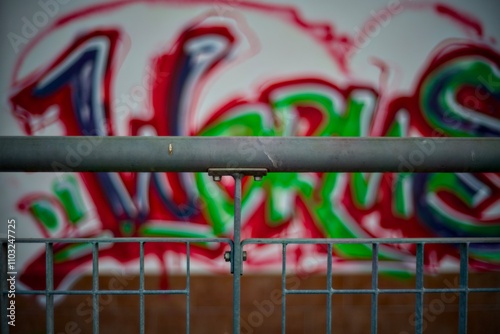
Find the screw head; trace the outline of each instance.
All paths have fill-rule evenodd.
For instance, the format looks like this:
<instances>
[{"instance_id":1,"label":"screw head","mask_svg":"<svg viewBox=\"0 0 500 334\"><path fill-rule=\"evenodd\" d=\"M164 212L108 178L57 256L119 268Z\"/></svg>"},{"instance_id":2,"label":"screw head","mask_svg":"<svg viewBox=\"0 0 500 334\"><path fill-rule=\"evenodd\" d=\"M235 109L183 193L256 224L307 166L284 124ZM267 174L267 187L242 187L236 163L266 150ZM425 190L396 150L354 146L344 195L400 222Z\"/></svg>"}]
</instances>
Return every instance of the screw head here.
<instances>
[{"instance_id":1,"label":"screw head","mask_svg":"<svg viewBox=\"0 0 500 334\"><path fill-rule=\"evenodd\" d=\"M231 253L230 251L226 251L224 254L224 258L225 262L230 262L231 258Z\"/></svg>"},{"instance_id":2,"label":"screw head","mask_svg":"<svg viewBox=\"0 0 500 334\"><path fill-rule=\"evenodd\" d=\"M258 182L258 181L262 181L262 176L254 176L254 180Z\"/></svg>"},{"instance_id":3,"label":"screw head","mask_svg":"<svg viewBox=\"0 0 500 334\"><path fill-rule=\"evenodd\" d=\"M243 261L246 261L247 259L247 252L245 251L242 252L242 257Z\"/></svg>"},{"instance_id":4,"label":"screw head","mask_svg":"<svg viewBox=\"0 0 500 334\"><path fill-rule=\"evenodd\" d=\"M220 182L221 180L221 176L217 175L215 175L214 174L213 179L215 182Z\"/></svg>"}]
</instances>

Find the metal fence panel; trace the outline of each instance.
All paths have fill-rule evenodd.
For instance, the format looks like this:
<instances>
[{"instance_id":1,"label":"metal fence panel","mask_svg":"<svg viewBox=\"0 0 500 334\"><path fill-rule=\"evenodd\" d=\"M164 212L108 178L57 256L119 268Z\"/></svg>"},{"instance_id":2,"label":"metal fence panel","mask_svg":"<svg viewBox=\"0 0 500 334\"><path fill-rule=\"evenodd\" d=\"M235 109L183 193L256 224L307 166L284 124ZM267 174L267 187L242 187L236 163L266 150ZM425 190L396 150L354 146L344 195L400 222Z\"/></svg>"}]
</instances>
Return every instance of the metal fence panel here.
<instances>
[{"instance_id":1,"label":"metal fence panel","mask_svg":"<svg viewBox=\"0 0 500 334\"><path fill-rule=\"evenodd\" d=\"M500 237L491 238L403 238L381 239L258 239L247 239L242 242L243 246L254 244L277 244L282 246L282 312L281 317L282 333L286 333L286 295L314 295L321 294L327 296L326 311L327 309L326 333L331 333L331 313L335 306L331 301L332 295L339 294L371 294L371 333L377 333L378 295L383 294L397 294L410 293L416 295L415 312L415 333L422 333L424 320L423 313L424 294L453 292L459 294L459 333L467 333L467 302L469 293L491 292L500 293L500 287L491 287L471 288L468 284L468 273L469 243L500 243ZM287 270L286 261L286 247L294 244L327 245L327 263L326 267L327 279L327 286L323 289L312 290L308 289L286 289ZM342 244L372 245L372 284L371 289L334 289L332 283L332 246ZM379 259L379 248L381 244L416 244L416 287L412 289L381 289L378 285ZM426 288L423 281L424 267L424 245L427 243L453 244L458 245L460 254L460 286L456 288Z\"/></svg>"},{"instance_id":2,"label":"metal fence panel","mask_svg":"<svg viewBox=\"0 0 500 334\"><path fill-rule=\"evenodd\" d=\"M245 246L253 244L280 244L282 251L281 279L282 283L282 306L281 315L282 333L286 333L286 299L288 295L306 295L319 294L327 296L326 309L326 333L332 332L332 296L339 294L371 294L371 333L377 333L378 295L408 293L415 294L416 333L422 333L424 295L429 293L452 292L459 293L459 332L465 334L467 330L467 310L468 294L478 292L500 292L500 288L488 287L470 288L468 284L469 243L500 243L500 238L441 238L413 239L403 238L381 239L248 239L241 241L241 189L243 176L252 176L258 181L268 172L339 172L360 171L369 172L400 171L400 157L409 155L425 140L439 140L436 150L411 172L440 171L459 172L500 171L500 138L278 138L251 138L247 137L209 138L162 137L158 138L100 137L35 137L5 137L0 140L0 150L3 156L0 162L0 171L54 171L54 162L64 165L66 150L85 140L93 140L99 143L78 166L73 166L72 171L141 171L208 172L217 182L224 175L231 175L235 179L234 210L234 240L223 238L186 239L182 238L109 238L87 239L16 239L16 243L44 243L46 251L46 290L19 290L15 292L21 295L46 295L46 329L48 333L54 333L54 295L92 295L93 333L99 333L99 299L102 294L139 296L140 332L145 333L145 306L144 299L146 295L186 295L186 332L190 332L190 270L191 244L200 242L229 244L231 251L224 256L230 262L233 275L233 333L240 333L240 294L243 263L246 257ZM144 284L144 247L146 243L182 243L186 245L186 288L178 290L146 290ZM139 243L139 290L102 290L99 286L99 243ZM90 243L92 247L92 290L54 291L53 267L54 263L53 247L55 243ZM314 290L286 289L287 270L286 261L287 245L306 244L327 245L327 261L326 265L327 285L324 289ZM371 269L372 276L371 289L334 289L332 283L332 247L339 244L360 244L371 245L372 251ZM378 282L379 264L379 249L381 244L409 244L416 244L416 285L414 289L381 289ZM460 255L459 288L424 288L424 247L426 243L442 243L458 245ZM5 261L1 262L1 318L6 318L7 289ZM256 149L256 157L251 160L238 148L243 143L252 143ZM0 257L4 261L7 256L7 240L1 240ZM2 333L8 333L7 321L2 321ZM225 168L235 162L246 168Z\"/></svg>"},{"instance_id":3,"label":"metal fence panel","mask_svg":"<svg viewBox=\"0 0 500 334\"><path fill-rule=\"evenodd\" d=\"M15 294L24 295L46 295L46 333L54 333L54 295L90 295L92 299L92 323L93 333L99 333L99 300L101 295L139 295L139 321L140 333L145 333L145 313L144 296L149 295L186 295L186 332L190 334L190 266L191 244L203 242L210 243L220 243L229 245L230 249L235 248L232 239L222 238L89 238L55 239L46 238L34 239L16 239L16 244L31 243L41 243L45 245L46 253L46 290L17 290ZM186 289L150 290L144 288L144 247L146 243L180 243L186 245ZM139 267L139 290L103 290L99 288L99 261L98 254L101 243L138 243L140 252ZM63 243L86 243L92 245L92 290L55 290L53 276L54 261L53 254L53 245ZM7 288L5 285L7 272L6 268L2 268L0 275L2 283L2 302L2 319L6 319ZM5 250L7 245L7 240L0 240L2 252L0 254L2 261L2 267L4 267L6 256ZM2 321L2 333L9 333L9 326L7 321Z\"/></svg>"}]
</instances>

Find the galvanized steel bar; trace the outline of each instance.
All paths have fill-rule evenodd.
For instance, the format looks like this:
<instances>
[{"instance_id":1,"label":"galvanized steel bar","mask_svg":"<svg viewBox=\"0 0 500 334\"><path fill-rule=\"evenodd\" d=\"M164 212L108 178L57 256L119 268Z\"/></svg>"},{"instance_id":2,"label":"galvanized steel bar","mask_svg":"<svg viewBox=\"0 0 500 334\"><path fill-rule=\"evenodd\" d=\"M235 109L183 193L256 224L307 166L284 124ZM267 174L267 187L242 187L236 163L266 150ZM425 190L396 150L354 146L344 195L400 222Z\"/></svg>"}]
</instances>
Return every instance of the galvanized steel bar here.
<instances>
[{"instance_id":1,"label":"galvanized steel bar","mask_svg":"<svg viewBox=\"0 0 500 334\"><path fill-rule=\"evenodd\" d=\"M500 237L476 237L474 238L316 238L271 238L267 239L263 238L250 238L242 241L243 245L250 244L368 244L372 244L376 243L383 244L403 244L407 243L412 244L424 243L445 244L481 243L500 243Z\"/></svg>"},{"instance_id":2,"label":"galvanized steel bar","mask_svg":"<svg viewBox=\"0 0 500 334\"><path fill-rule=\"evenodd\" d=\"M140 318L139 324L140 326L140 333L143 334L145 333L145 316L144 293L144 242L140 242L139 245L140 246L139 253L140 251L139 258L140 258L139 269L140 280L139 285L139 298Z\"/></svg>"},{"instance_id":3,"label":"galvanized steel bar","mask_svg":"<svg viewBox=\"0 0 500 334\"><path fill-rule=\"evenodd\" d=\"M102 290L93 292L92 290L74 290L68 291L59 290L53 291L48 294L55 295L140 295L142 291L138 290ZM187 290L183 290L144 290L142 293L145 295L187 295ZM45 295L48 293L44 290L20 290L15 293L21 295Z\"/></svg>"},{"instance_id":4,"label":"galvanized steel bar","mask_svg":"<svg viewBox=\"0 0 500 334\"><path fill-rule=\"evenodd\" d=\"M327 288L330 292L333 288L332 283L332 245L328 243L327 248ZM329 293L327 297L327 315L326 332L331 334L332 330L332 293Z\"/></svg>"},{"instance_id":5,"label":"galvanized steel bar","mask_svg":"<svg viewBox=\"0 0 500 334\"><path fill-rule=\"evenodd\" d=\"M113 238L100 237L96 238L17 238L16 243L71 243L133 243L143 242L152 243L187 243L185 242L194 243L226 243L232 245L232 240L228 238L179 238L157 237L121 237ZM5 239L0 239L6 242Z\"/></svg>"},{"instance_id":6,"label":"galvanized steel bar","mask_svg":"<svg viewBox=\"0 0 500 334\"><path fill-rule=\"evenodd\" d=\"M374 292L371 297L371 334L377 334L377 328L378 320L377 322L378 314L378 264L379 244L375 242L372 246L372 289Z\"/></svg>"},{"instance_id":7,"label":"galvanized steel bar","mask_svg":"<svg viewBox=\"0 0 500 334\"><path fill-rule=\"evenodd\" d=\"M467 315L468 293L468 263L469 243L464 243L460 245L460 275L459 282L461 291L459 297L459 333L463 334L467 333Z\"/></svg>"},{"instance_id":8,"label":"galvanized steel bar","mask_svg":"<svg viewBox=\"0 0 500 334\"><path fill-rule=\"evenodd\" d=\"M54 295L50 292L53 292L54 287L53 274L53 243L47 243L46 246L46 333L54 333Z\"/></svg>"},{"instance_id":9,"label":"galvanized steel bar","mask_svg":"<svg viewBox=\"0 0 500 334\"><path fill-rule=\"evenodd\" d=\"M186 244L186 333L190 333L190 244L188 241Z\"/></svg>"},{"instance_id":10,"label":"galvanized steel bar","mask_svg":"<svg viewBox=\"0 0 500 334\"><path fill-rule=\"evenodd\" d=\"M418 243L416 249L416 288L418 292L416 293L415 312L415 334L422 334L423 330L423 312L424 296L423 292L424 286L423 272L424 258L424 243Z\"/></svg>"},{"instance_id":11,"label":"galvanized steel bar","mask_svg":"<svg viewBox=\"0 0 500 334\"><path fill-rule=\"evenodd\" d=\"M243 175L239 174L235 174L233 177L235 181L234 200L234 228L233 239L234 245L232 253L231 251L233 271L233 333L235 334L240 333L240 292L241 286L242 264L243 260L241 238L241 218L242 186L242 179Z\"/></svg>"},{"instance_id":12,"label":"galvanized steel bar","mask_svg":"<svg viewBox=\"0 0 500 334\"><path fill-rule=\"evenodd\" d=\"M93 301L92 305L93 311L93 334L99 334L99 294L97 294L99 287L99 276L98 253L98 246L99 248L98 242L93 242L92 245L92 297Z\"/></svg>"},{"instance_id":13,"label":"galvanized steel bar","mask_svg":"<svg viewBox=\"0 0 500 334\"><path fill-rule=\"evenodd\" d=\"M420 291L417 289L380 289L376 290L368 289L337 289L329 290L325 289L311 290L303 289L301 290L287 290L286 294L330 294L334 295L341 294L372 294L378 292L378 294L414 294ZM470 288L466 289L454 288L438 288L434 289L426 288L424 293L429 294L444 293L449 292L458 294L467 291L470 293L496 293L500 292L500 287L498 288ZM141 290L102 290L96 292L97 295L139 295ZM144 295L187 295L187 290L145 290ZM93 295L94 293L90 290L73 290L69 291L65 290L56 290L49 293L52 295ZM17 290L16 295L45 295L48 293L44 290Z\"/></svg>"},{"instance_id":14,"label":"galvanized steel bar","mask_svg":"<svg viewBox=\"0 0 500 334\"><path fill-rule=\"evenodd\" d=\"M282 334L286 334L286 296L287 292L286 285L286 248L287 244L286 243L282 243L282 315L281 319L282 327ZM297 291L301 291L299 290L294 290ZM331 290L331 287L330 289L327 290Z\"/></svg>"},{"instance_id":15,"label":"galvanized steel bar","mask_svg":"<svg viewBox=\"0 0 500 334\"><path fill-rule=\"evenodd\" d=\"M302 289L300 290L286 290L286 294L330 294L330 293L335 295L340 294L352 294L356 295L365 294L373 294L377 292L380 294L414 294L422 291L421 290L415 289L380 289L376 290L368 289L335 289L331 290L319 289L312 290L308 289ZM425 293L444 293L448 292L453 293L461 293L467 291L470 293L483 292L500 292L500 287L498 288L477 288L459 289L447 288L425 289Z\"/></svg>"},{"instance_id":16,"label":"galvanized steel bar","mask_svg":"<svg viewBox=\"0 0 500 334\"><path fill-rule=\"evenodd\" d=\"M500 138L402 138L376 137L364 138L334 137L91 137L78 137L20 136L18 137L0 137L0 171L57 171L115 171L145 172L152 171L189 172L205 172L210 168L244 167L249 168L264 168L271 172L491 172L500 170Z\"/></svg>"}]
</instances>

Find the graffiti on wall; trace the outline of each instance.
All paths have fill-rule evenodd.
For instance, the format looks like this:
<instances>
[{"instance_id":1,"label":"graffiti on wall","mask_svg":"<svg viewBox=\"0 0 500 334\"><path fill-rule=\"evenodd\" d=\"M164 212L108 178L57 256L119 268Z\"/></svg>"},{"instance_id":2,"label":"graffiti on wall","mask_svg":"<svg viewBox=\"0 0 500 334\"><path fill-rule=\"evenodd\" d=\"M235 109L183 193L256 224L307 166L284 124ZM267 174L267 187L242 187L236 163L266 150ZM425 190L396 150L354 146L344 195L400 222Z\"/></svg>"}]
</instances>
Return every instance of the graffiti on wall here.
<instances>
[{"instance_id":1,"label":"graffiti on wall","mask_svg":"<svg viewBox=\"0 0 500 334\"><path fill-rule=\"evenodd\" d=\"M351 76L350 60L359 48L356 36L338 33L331 25L306 22L295 8L236 2L223 11L208 2L197 3L130 1L126 3L99 5L60 19L25 48L14 70L10 98L13 114L26 135L39 135L48 129L70 136L178 136L418 136L433 137L406 157L401 157L400 173L295 173L269 174L261 183L249 178L243 181L243 237L463 237L500 236L500 173L472 174L412 174L413 169L431 155L443 136L500 136L500 54L483 37L480 22L447 5L429 5L429 15L438 15L469 32L471 37L442 44L425 61L410 93L386 94L383 85L374 86ZM68 150L66 164L54 164L55 177L51 191L46 193L27 193L19 200L18 211L31 217L43 237L97 237L101 236L182 237L231 236L234 183L229 178L215 184L206 174L168 173L68 173L100 143L98 137L80 145L76 151ZM256 66L270 66L257 56L266 52L264 37L255 32L260 19L265 26L265 18L277 21L290 32L285 43L293 44L295 36L305 39L328 57L339 80L307 67L284 74L270 71L266 78L257 78L250 90L230 91L212 104L203 102L222 74L233 73L232 80ZM67 245L54 245L56 287L65 283L72 273L91 263L91 244ZM470 265L477 269L499 269L500 246L476 244L470 248ZM122 264L138 261L138 247L127 244L111 244L99 250L99 258L111 258ZM44 253L40 250L24 269L21 281L32 289L44 289L45 281L33 273L45 271ZM336 245L334 249L336 263L370 259L372 250L362 245ZM452 246L428 245L424 259L428 268L437 267L443 260L458 257L458 250ZM387 246L380 249L384 259L403 260L416 254L413 245ZM222 257L224 246L201 245L192 248L193 257L199 261ZM166 271L165 252L183 253L183 246L160 244L146 248L146 256L156 256ZM308 257L324 254L324 248L298 245L290 260L297 266ZM148 27L122 23L132 10L138 17L156 24L154 38L144 34ZM153 13L178 9L180 18L188 12L191 19L178 23L161 20ZM256 269L279 262L279 258L251 256L245 265ZM140 84L123 83L133 65L140 69ZM79 228L93 214L101 224L93 229ZM258 148L248 144L239 148L251 161ZM136 39L152 39L149 50ZM315 54L311 52L302 62L314 62ZM89 193L91 204L84 200L83 192ZM388 65L380 62L382 73L386 73ZM398 14L415 8L399 8ZM163 38L160 27L170 32Z\"/></svg>"}]
</instances>

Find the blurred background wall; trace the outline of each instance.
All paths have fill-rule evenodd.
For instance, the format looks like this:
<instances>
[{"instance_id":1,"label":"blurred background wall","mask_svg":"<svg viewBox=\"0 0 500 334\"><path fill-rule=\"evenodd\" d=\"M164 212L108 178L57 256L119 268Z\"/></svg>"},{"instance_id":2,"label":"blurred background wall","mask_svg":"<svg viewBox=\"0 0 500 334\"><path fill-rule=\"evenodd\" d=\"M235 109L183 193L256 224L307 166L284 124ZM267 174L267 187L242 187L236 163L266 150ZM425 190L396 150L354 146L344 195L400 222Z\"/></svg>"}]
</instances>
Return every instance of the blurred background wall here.
<instances>
[{"instance_id":1,"label":"blurred background wall","mask_svg":"<svg viewBox=\"0 0 500 334\"><path fill-rule=\"evenodd\" d=\"M1 26L0 135L33 136L59 135L116 136L422 136L430 137L493 136L500 135L500 75L498 3L494 1L300 1L124 1L42 0L29 2L4 1L0 4ZM272 174L260 182L245 179L243 191L243 237L463 237L500 236L500 174L409 174L440 144L437 137L400 160L400 173L343 173ZM219 185L203 174L143 173L74 173L70 172L99 142L98 138L83 143L77 151L68 150L66 164L54 166L54 173L4 173L0 175L0 219L16 218L18 237L178 236L183 237L232 236L232 181L227 177ZM55 253L55 283L57 288L69 288L84 281L91 267L91 248L59 245ZM169 286L184 273L185 254L181 246L146 247L146 271L161 286ZM45 289L43 244L19 246L17 259L20 275L17 284L27 289ZM107 276L117 270L134 276L138 263L138 250L129 244L111 244L99 250L101 271ZM384 245L379 252L386 261L380 271L411 284L415 247ZM337 272L362 275L370 270L371 250L365 246L334 246L334 267ZM213 274L227 273L229 265L222 260L223 245L200 245L193 248L193 270L209 281ZM289 267L295 272L322 273L326 249L318 246L297 246L290 250ZM244 272L273 280L282 257L269 246L252 249ZM452 246L426 245L425 264L428 273L455 272L458 250ZM500 246L471 245L469 266L473 272L498 272L500 261ZM257 148L250 145L239 147L251 160ZM478 302L498 312L497 295L494 300ZM249 296L259 289L257 283L247 284Z\"/></svg>"}]
</instances>

